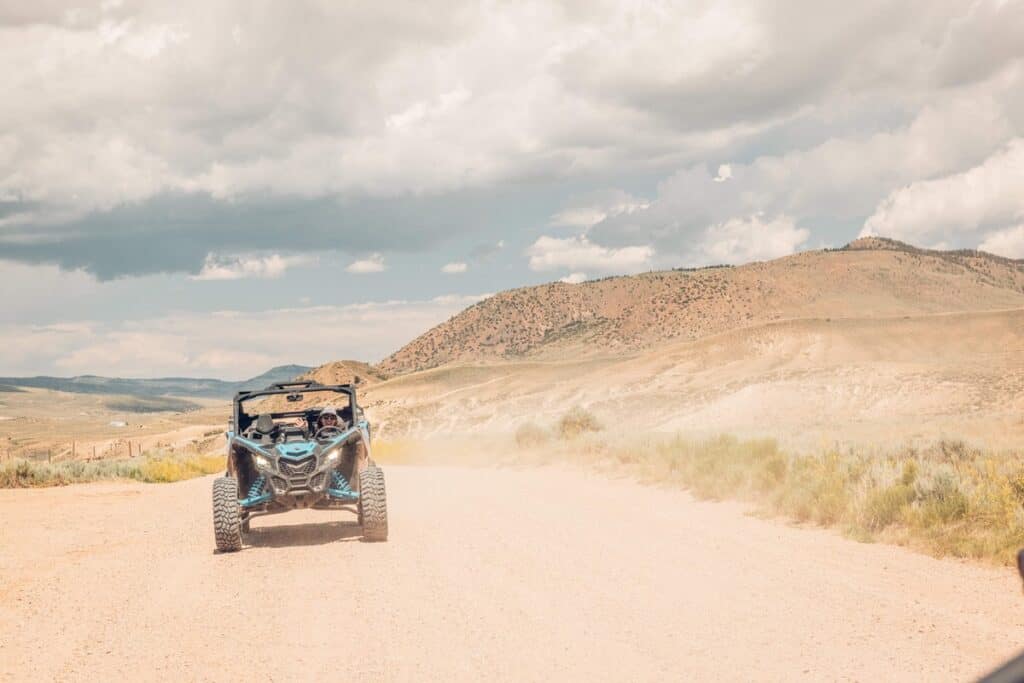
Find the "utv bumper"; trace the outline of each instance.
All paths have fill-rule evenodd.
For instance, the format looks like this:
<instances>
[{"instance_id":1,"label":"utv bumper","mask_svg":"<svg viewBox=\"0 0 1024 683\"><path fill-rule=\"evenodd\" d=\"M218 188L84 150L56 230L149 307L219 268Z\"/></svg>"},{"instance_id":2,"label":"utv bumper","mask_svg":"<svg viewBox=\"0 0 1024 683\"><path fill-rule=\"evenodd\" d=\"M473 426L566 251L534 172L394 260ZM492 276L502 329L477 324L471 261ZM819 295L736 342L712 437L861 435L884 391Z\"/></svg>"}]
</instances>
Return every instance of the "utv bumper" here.
<instances>
[{"instance_id":1,"label":"utv bumper","mask_svg":"<svg viewBox=\"0 0 1024 683\"><path fill-rule=\"evenodd\" d=\"M350 485L343 475L332 468L332 463L322 462L314 455L296 461L278 460L276 465L259 469L259 476L254 482L245 498L239 501L242 508L254 508L274 503L289 509L315 507L318 503L335 501L347 504L358 502L359 494L351 489Z\"/></svg>"}]
</instances>

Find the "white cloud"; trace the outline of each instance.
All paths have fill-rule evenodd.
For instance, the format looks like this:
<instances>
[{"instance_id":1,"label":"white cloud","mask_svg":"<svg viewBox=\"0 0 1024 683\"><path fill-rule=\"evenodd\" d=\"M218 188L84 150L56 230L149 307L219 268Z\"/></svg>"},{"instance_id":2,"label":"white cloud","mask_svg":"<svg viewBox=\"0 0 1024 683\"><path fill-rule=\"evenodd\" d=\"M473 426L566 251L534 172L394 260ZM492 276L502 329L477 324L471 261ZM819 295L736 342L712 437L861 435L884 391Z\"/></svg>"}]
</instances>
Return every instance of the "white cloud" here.
<instances>
[{"instance_id":1,"label":"white cloud","mask_svg":"<svg viewBox=\"0 0 1024 683\"><path fill-rule=\"evenodd\" d=\"M723 164L718 167L718 174L713 179L714 182L724 182L732 178L732 170L730 164Z\"/></svg>"},{"instance_id":2,"label":"white cloud","mask_svg":"<svg viewBox=\"0 0 1024 683\"><path fill-rule=\"evenodd\" d=\"M374 253L368 258L355 261L348 265L345 269L347 272L357 274L364 274L381 272L386 269L382 255L378 253Z\"/></svg>"},{"instance_id":3,"label":"white cloud","mask_svg":"<svg viewBox=\"0 0 1024 683\"><path fill-rule=\"evenodd\" d=\"M578 204L569 207L551 216L548 225L552 227L566 227L586 230L609 217L631 214L647 208L650 204L646 200L640 199L620 190L610 190L591 194L578 200Z\"/></svg>"},{"instance_id":4,"label":"white cloud","mask_svg":"<svg viewBox=\"0 0 1024 683\"><path fill-rule=\"evenodd\" d=\"M549 225L553 227L562 227L585 228L589 227L601 221L607 216L607 212L603 209L598 207L577 207L563 210L553 215L549 221Z\"/></svg>"},{"instance_id":5,"label":"white cloud","mask_svg":"<svg viewBox=\"0 0 1024 683\"><path fill-rule=\"evenodd\" d=\"M15 193L36 207L24 219L51 220L129 203L169 192L203 193L222 198L244 198L254 193L307 197L447 191L516 179L673 168L694 163L800 118L840 126L856 115L873 125L877 112L910 111L947 98L951 89L989 82L1020 59L1020 10L1016 3L978 2L967 11L958 0L914 0L881 9L874 3L824 4L800 7L740 0L672 5L607 2L580 8L541 3L480 4L447 0L440 6L284 3L255 14L240 0L225 0L211 13L206 2L136 3L105 9L58 1L5 12L0 85L10 106L0 109L0 131L17 131L16 143L0 165L0 194ZM274 50L247 50L248 45L274 45Z\"/></svg>"},{"instance_id":6,"label":"white cloud","mask_svg":"<svg viewBox=\"0 0 1024 683\"><path fill-rule=\"evenodd\" d=\"M208 254L202 268L198 274L190 277L196 280L235 280L249 278L276 279L282 276L288 268L313 263L315 259L308 256L282 256L275 254L260 256L255 255L227 257L212 254Z\"/></svg>"},{"instance_id":7,"label":"white cloud","mask_svg":"<svg viewBox=\"0 0 1024 683\"><path fill-rule=\"evenodd\" d=\"M174 376L208 376L239 379L253 376L274 365L289 363L316 364L345 357L376 361L486 295L448 295L424 301L386 301L337 306L309 306L261 311L224 311L213 313L185 313L113 323L90 321L70 321L57 325L38 326L15 323L0 326L0 342L5 350L0 363L0 374L95 374L135 377ZM303 329L301 343L296 343L294 330Z\"/></svg>"},{"instance_id":8,"label":"white cloud","mask_svg":"<svg viewBox=\"0 0 1024 683\"><path fill-rule=\"evenodd\" d=\"M611 217L589 229L590 240L610 247L641 243L653 245L664 265L676 265L680 260L693 258L692 244L700 241L708 227L746 220L752 215L787 216L801 229L819 229L823 225L848 225L846 239L852 238L855 231L889 191L920 179L945 175L978 163L1002 147L1013 126L1010 113L992 93L969 91L918 111L913 120L901 128L868 134L860 132L842 137L834 137L806 149L760 157L748 163L730 163L728 172L720 167L717 175L703 164L683 168L660 183L658 193L648 208L618 217Z\"/></svg>"},{"instance_id":9,"label":"white cloud","mask_svg":"<svg viewBox=\"0 0 1024 683\"><path fill-rule=\"evenodd\" d=\"M590 242L586 236L569 237L564 239L547 236L541 236L528 248L529 266L532 270L539 271L553 270L566 268L572 270L583 268L607 272L626 273L637 272L648 269L654 251L648 246L630 246L619 248L607 248Z\"/></svg>"},{"instance_id":10,"label":"white cloud","mask_svg":"<svg viewBox=\"0 0 1024 683\"><path fill-rule=\"evenodd\" d=\"M1005 226L1024 217L1024 138L1017 138L982 163L967 170L936 179L918 181L891 193L865 222L861 235L881 235L922 243L932 243L958 233L973 232L989 226Z\"/></svg>"},{"instance_id":11,"label":"white cloud","mask_svg":"<svg viewBox=\"0 0 1024 683\"><path fill-rule=\"evenodd\" d=\"M559 282L570 284L578 284L585 281L587 277L586 273L580 272L574 272L559 279Z\"/></svg>"},{"instance_id":12,"label":"white cloud","mask_svg":"<svg viewBox=\"0 0 1024 683\"><path fill-rule=\"evenodd\" d=\"M734 219L708 227L704 233L703 238L691 256L693 263L740 264L752 261L773 259L794 253L809 238L809 230L796 228L791 218L782 215L766 222L759 214L742 219Z\"/></svg>"},{"instance_id":13,"label":"white cloud","mask_svg":"<svg viewBox=\"0 0 1024 683\"><path fill-rule=\"evenodd\" d=\"M1017 226L989 233L978 247L980 250L1013 259L1024 259L1024 223Z\"/></svg>"},{"instance_id":14,"label":"white cloud","mask_svg":"<svg viewBox=\"0 0 1024 683\"><path fill-rule=\"evenodd\" d=\"M452 262L446 264L441 268L441 272L447 274L458 274L465 273L469 266L464 262Z\"/></svg>"}]
</instances>

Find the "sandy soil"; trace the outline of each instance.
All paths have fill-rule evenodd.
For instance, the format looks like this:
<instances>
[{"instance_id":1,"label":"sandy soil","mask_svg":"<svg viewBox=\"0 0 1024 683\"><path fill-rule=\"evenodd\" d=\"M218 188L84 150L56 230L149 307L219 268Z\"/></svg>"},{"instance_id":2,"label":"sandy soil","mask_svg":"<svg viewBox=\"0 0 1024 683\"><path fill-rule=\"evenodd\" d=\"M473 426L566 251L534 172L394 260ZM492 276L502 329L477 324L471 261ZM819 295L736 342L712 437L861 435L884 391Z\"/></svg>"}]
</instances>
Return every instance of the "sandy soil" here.
<instances>
[{"instance_id":1,"label":"sandy soil","mask_svg":"<svg viewBox=\"0 0 1024 683\"><path fill-rule=\"evenodd\" d=\"M209 508L210 479L167 485L95 484L55 490L0 490L0 678L7 680L105 680L147 678L185 680L294 679L401 680L965 680L977 675L1024 647L1024 599L1012 571L933 559L892 547L858 544L821 530L799 529L747 516L739 504L695 502L684 494L571 471L388 467L392 539L386 544L361 544L352 521L341 513L300 512L256 521L248 548L231 556L214 554Z\"/></svg>"},{"instance_id":2,"label":"sandy soil","mask_svg":"<svg viewBox=\"0 0 1024 683\"><path fill-rule=\"evenodd\" d=\"M773 436L796 448L813 450L837 441L875 449L927 443L941 438L964 439L991 450L1024 446L1024 309L1018 310L873 319L809 319L755 326L664 347L635 356L605 359L499 363L453 366L407 375L373 386L362 396L380 435L427 437L438 434L510 432L523 421L550 427L574 404L590 409L606 425L624 422L635 432L682 433L692 437L721 434Z\"/></svg>"}]
</instances>

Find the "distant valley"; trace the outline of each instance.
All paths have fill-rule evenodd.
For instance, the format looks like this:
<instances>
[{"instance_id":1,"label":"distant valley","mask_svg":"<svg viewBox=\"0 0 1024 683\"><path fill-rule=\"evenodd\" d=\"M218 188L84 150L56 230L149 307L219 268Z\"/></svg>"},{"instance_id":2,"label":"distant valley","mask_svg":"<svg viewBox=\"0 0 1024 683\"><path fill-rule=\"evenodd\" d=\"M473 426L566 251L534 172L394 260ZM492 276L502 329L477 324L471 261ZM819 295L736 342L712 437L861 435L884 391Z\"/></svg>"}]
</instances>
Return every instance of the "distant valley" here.
<instances>
[{"instance_id":1,"label":"distant valley","mask_svg":"<svg viewBox=\"0 0 1024 683\"><path fill-rule=\"evenodd\" d=\"M261 388L273 383L287 381L307 372L313 368L300 365L281 365L244 381L230 381L208 378L186 378L178 377L145 379L115 378L87 375L66 378L46 376L24 377L0 377L0 391L16 391L23 388L33 388L75 393L128 396L146 400L125 403L119 408L132 412L149 412L148 407L153 408L182 410L190 405L184 401L175 401L171 408L164 397L227 399L239 390ZM129 405L144 409L140 411L130 410Z\"/></svg>"}]
</instances>

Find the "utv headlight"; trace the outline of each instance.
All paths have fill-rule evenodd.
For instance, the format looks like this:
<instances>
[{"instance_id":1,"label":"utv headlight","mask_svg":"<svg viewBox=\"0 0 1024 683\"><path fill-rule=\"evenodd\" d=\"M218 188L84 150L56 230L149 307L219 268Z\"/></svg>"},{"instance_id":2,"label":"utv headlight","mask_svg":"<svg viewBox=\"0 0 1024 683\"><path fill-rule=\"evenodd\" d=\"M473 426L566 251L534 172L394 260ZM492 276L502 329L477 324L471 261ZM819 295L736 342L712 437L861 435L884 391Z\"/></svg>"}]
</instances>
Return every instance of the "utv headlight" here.
<instances>
[{"instance_id":1,"label":"utv headlight","mask_svg":"<svg viewBox=\"0 0 1024 683\"><path fill-rule=\"evenodd\" d=\"M326 454L325 458L325 462L332 462L337 460L340 456L340 448L335 448Z\"/></svg>"},{"instance_id":2,"label":"utv headlight","mask_svg":"<svg viewBox=\"0 0 1024 683\"><path fill-rule=\"evenodd\" d=\"M262 469L271 469L271 463L269 459L263 456L259 455L253 455L254 461L257 468Z\"/></svg>"}]
</instances>

